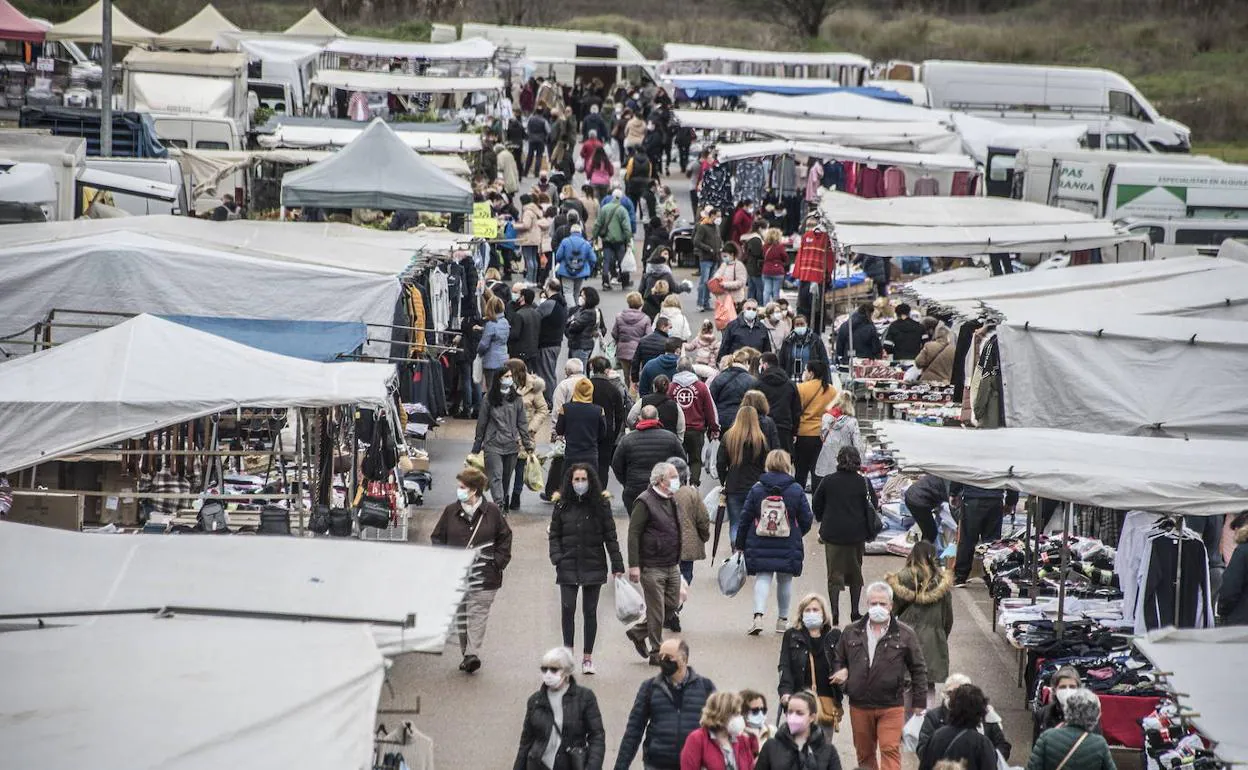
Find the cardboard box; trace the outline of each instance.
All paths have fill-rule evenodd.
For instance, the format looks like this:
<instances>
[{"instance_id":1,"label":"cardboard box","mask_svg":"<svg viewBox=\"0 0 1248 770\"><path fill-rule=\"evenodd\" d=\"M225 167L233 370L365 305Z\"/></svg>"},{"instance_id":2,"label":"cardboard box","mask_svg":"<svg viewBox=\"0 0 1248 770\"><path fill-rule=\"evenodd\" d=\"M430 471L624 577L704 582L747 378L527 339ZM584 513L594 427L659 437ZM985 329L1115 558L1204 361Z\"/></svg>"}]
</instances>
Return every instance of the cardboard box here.
<instances>
[{"instance_id":1,"label":"cardboard box","mask_svg":"<svg viewBox=\"0 0 1248 770\"><path fill-rule=\"evenodd\" d=\"M100 477L100 489L108 495L100 499L98 511L100 524L115 523L121 526L136 526L138 522L138 501L134 493L137 482L136 478L124 473L120 463L104 463Z\"/></svg>"},{"instance_id":2,"label":"cardboard box","mask_svg":"<svg viewBox=\"0 0 1248 770\"><path fill-rule=\"evenodd\" d=\"M77 531L81 529L83 519L84 497L78 494L51 492L34 492L23 490L14 490L14 501L7 520L17 523L30 524Z\"/></svg>"}]
</instances>

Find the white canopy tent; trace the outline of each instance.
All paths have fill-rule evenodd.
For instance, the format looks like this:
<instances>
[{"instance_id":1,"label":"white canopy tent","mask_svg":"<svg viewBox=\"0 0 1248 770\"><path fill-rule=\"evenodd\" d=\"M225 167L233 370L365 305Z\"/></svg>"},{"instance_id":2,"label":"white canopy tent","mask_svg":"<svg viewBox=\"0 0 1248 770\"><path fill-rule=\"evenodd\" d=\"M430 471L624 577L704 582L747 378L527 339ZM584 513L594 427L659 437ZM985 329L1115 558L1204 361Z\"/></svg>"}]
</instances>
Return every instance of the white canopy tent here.
<instances>
[{"instance_id":1,"label":"white canopy tent","mask_svg":"<svg viewBox=\"0 0 1248 770\"><path fill-rule=\"evenodd\" d=\"M787 96L776 94L757 93L746 96L743 101L750 112L763 114L838 120L853 120L952 123L948 112L903 103L887 101L849 92L814 95Z\"/></svg>"},{"instance_id":2,"label":"white canopy tent","mask_svg":"<svg viewBox=\"0 0 1248 770\"><path fill-rule=\"evenodd\" d=\"M897 452L903 469L927 472L944 479L991 489L1011 489L1049 499L1110 508L1201 515L1223 514L1248 509L1248 477L1242 471L1248 461L1248 442L1194 439L1189 441L1133 436L1120 436L1037 428L1006 428L987 430L940 428L899 421L876 423L889 446Z\"/></svg>"},{"instance_id":3,"label":"white canopy tent","mask_svg":"<svg viewBox=\"0 0 1248 770\"><path fill-rule=\"evenodd\" d=\"M272 134L258 134L257 140L261 146L269 149L282 148L302 149L307 148L343 147L351 143L367 127L362 122L359 128L346 128L283 124ZM409 147L420 152L443 153L464 153L481 151L483 147L480 134L466 133L396 131L397 136Z\"/></svg>"},{"instance_id":4,"label":"white canopy tent","mask_svg":"<svg viewBox=\"0 0 1248 770\"><path fill-rule=\"evenodd\" d=\"M346 33L326 19L318 9L314 7L300 19L285 30L284 34L288 36L320 38L337 38L346 37Z\"/></svg>"},{"instance_id":5,"label":"white canopy tent","mask_svg":"<svg viewBox=\"0 0 1248 770\"><path fill-rule=\"evenodd\" d=\"M1207 629L1160 629L1135 642L1136 647L1161 671L1167 672L1166 683L1180 705L1190 714L1188 718L1203 736L1214 743L1213 750L1224 763L1238 765L1248 764L1248 734L1244 729L1243 707L1239 696L1248 685L1248 629L1233 626Z\"/></svg>"},{"instance_id":6,"label":"white canopy tent","mask_svg":"<svg viewBox=\"0 0 1248 770\"><path fill-rule=\"evenodd\" d=\"M209 3L192 17L180 25L157 37L156 42L160 46L170 48L185 48L210 49L214 42L222 33L239 31L238 27L216 9L214 5Z\"/></svg>"},{"instance_id":7,"label":"white canopy tent","mask_svg":"<svg viewBox=\"0 0 1248 770\"><path fill-rule=\"evenodd\" d=\"M811 141L769 140L765 141L751 141L716 145L720 162L729 162L746 158L765 157L779 155L791 155L823 159L832 159L900 166L907 168L945 171L974 170L977 164L965 155L921 153L899 151L871 150Z\"/></svg>"},{"instance_id":8,"label":"white canopy tent","mask_svg":"<svg viewBox=\"0 0 1248 770\"><path fill-rule=\"evenodd\" d=\"M98 1L73 18L51 27L46 34L47 40L66 40L85 43L101 43L103 31L102 8L102 0ZM120 46L141 46L154 44L160 36L133 21L119 8L114 5L111 11L112 44Z\"/></svg>"},{"instance_id":9,"label":"white canopy tent","mask_svg":"<svg viewBox=\"0 0 1248 770\"><path fill-rule=\"evenodd\" d=\"M272 766L326 770L371 767L373 730L386 664L366 630L357 626L270 623L237 619L142 618L102 619L93 625L0 632L0 737L6 766L66 770L74 768L161 768L165 770L213 770L224 767ZM123 649L131 652L123 662L108 659ZM99 577L79 574L75 579L87 582Z\"/></svg>"},{"instance_id":10,"label":"white canopy tent","mask_svg":"<svg viewBox=\"0 0 1248 770\"><path fill-rule=\"evenodd\" d=\"M494 43L482 38L470 38L448 43L432 43L380 40L351 37L332 40L324 49L326 53L344 56L355 56L410 59L419 58L434 61L488 61L493 58L497 49Z\"/></svg>"},{"instance_id":11,"label":"white canopy tent","mask_svg":"<svg viewBox=\"0 0 1248 770\"><path fill-rule=\"evenodd\" d=\"M805 65L814 66L825 65L870 68L872 64L871 60L854 53L824 52L772 51L688 44L666 43L663 48L665 65L681 62L746 62L767 65Z\"/></svg>"},{"instance_id":12,"label":"white canopy tent","mask_svg":"<svg viewBox=\"0 0 1248 770\"><path fill-rule=\"evenodd\" d=\"M409 94L431 93L435 94L486 93L497 93L502 91L504 84L501 78L487 76L475 77L452 77L411 75L396 73L333 69L317 70L311 79L312 84L349 90Z\"/></svg>"},{"instance_id":13,"label":"white canopy tent","mask_svg":"<svg viewBox=\"0 0 1248 770\"><path fill-rule=\"evenodd\" d=\"M1024 319L1036 317L1050 318L1056 316L1077 317L1091 309L1099 316L1118 314L1125 315L1171 316L1222 321L1248 321L1248 268L1227 260L1221 260L1230 269L1177 274L1155 280L1033 298L988 300L984 303L1008 319ZM1196 257L1191 259L1215 260L1214 258Z\"/></svg>"},{"instance_id":14,"label":"white canopy tent","mask_svg":"<svg viewBox=\"0 0 1248 770\"><path fill-rule=\"evenodd\" d=\"M340 363L327 364L274 354L150 315L141 315L117 325L0 365L0 471L18 470L52 458L141 435L164 427L243 406L267 408L332 406L358 403L384 407L397 373L390 364Z\"/></svg>"},{"instance_id":15,"label":"white canopy tent","mask_svg":"<svg viewBox=\"0 0 1248 770\"><path fill-rule=\"evenodd\" d=\"M965 151L981 163L987 163L989 147L1016 151L1025 148L1040 148L1058 150L1079 150L1081 142L1091 127L1083 123L1052 125L1028 125L1008 124L960 112L950 113L950 118L962 140Z\"/></svg>"},{"instance_id":16,"label":"white canopy tent","mask_svg":"<svg viewBox=\"0 0 1248 770\"><path fill-rule=\"evenodd\" d=\"M1239 322L1084 311L1077 314L1043 309L1040 302L1032 302L1035 311L1021 316L1013 313L998 327L1006 425L1021 427L1042 426L1091 433L1209 439L1242 439L1248 432L1248 389L1242 385L1243 363L1248 355L1248 324Z\"/></svg>"},{"instance_id":17,"label":"white canopy tent","mask_svg":"<svg viewBox=\"0 0 1248 770\"><path fill-rule=\"evenodd\" d=\"M729 111L701 110L674 110L681 125L699 130L753 134L783 139L822 141L849 146L931 153L959 153L962 147L961 139L948 127L936 122L860 121L830 121Z\"/></svg>"}]
</instances>

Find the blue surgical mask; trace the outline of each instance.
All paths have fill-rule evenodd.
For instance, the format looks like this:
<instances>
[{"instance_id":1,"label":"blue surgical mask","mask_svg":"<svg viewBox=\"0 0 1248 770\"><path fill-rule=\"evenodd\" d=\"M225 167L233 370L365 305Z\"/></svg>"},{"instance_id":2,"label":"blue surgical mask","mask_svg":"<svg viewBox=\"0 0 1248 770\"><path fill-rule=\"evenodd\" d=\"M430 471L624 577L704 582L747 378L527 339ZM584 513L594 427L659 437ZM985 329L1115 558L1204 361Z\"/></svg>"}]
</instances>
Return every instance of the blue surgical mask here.
<instances>
[{"instance_id":1,"label":"blue surgical mask","mask_svg":"<svg viewBox=\"0 0 1248 770\"><path fill-rule=\"evenodd\" d=\"M755 320L757 314L755 310L751 309L747 309L743 311L743 316L746 320L751 322Z\"/></svg>"},{"instance_id":2,"label":"blue surgical mask","mask_svg":"<svg viewBox=\"0 0 1248 770\"><path fill-rule=\"evenodd\" d=\"M521 296L517 293L513 292L511 294L511 298L512 302L518 302Z\"/></svg>"},{"instance_id":3,"label":"blue surgical mask","mask_svg":"<svg viewBox=\"0 0 1248 770\"><path fill-rule=\"evenodd\" d=\"M679 478L674 478L669 481L669 492L674 493L681 488L681 483Z\"/></svg>"},{"instance_id":4,"label":"blue surgical mask","mask_svg":"<svg viewBox=\"0 0 1248 770\"><path fill-rule=\"evenodd\" d=\"M510 378L504 378L500 380L500 386L502 390L507 391L511 390L514 384L514 380Z\"/></svg>"},{"instance_id":5,"label":"blue surgical mask","mask_svg":"<svg viewBox=\"0 0 1248 770\"><path fill-rule=\"evenodd\" d=\"M794 327L794 333L800 335L804 335L808 332L808 327L802 326Z\"/></svg>"},{"instance_id":6,"label":"blue surgical mask","mask_svg":"<svg viewBox=\"0 0 1248 770\"><path fill-rule=\"evenodd\" d=\"M457 499L461 502L467 502L470 496L470 491L462 487L456 488L456 495Z\"/></svg>"},{"instance_id":7,"label":"blue surgical mask","mask_svg":"<svg viewBox=\"0 0 1248 770\"><path fill-rule=\"evenodd\" d=\"M573 491L579 496L583 496L589 491L589 483L586 481L574 481L572 484Z\"/></svg>"},{"instance_id":8,"label":"blue surgical mask","mask_svg":"<svg viewBox=\"0 0 1248 770\"><path fill-rule=\"evenodd\" d=\"M803 612L802 617L803 625L808 629L817 629L823 626L824 621L822 612L816 610Z\"/></svg>"}]
</instances>

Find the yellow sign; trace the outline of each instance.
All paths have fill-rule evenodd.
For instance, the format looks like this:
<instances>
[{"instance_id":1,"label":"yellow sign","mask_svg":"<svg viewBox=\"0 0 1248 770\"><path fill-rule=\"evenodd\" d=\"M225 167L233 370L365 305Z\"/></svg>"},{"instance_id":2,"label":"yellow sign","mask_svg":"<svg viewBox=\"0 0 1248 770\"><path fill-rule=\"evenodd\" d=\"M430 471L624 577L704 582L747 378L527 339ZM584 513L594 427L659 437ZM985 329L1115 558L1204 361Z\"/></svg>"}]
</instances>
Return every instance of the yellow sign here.
<instances>
[{"instance_id":1,"label":"yellow sign","mask_svg":"<svg viewBox=\"0 0 1248 770\"><path fill-rule=\"evenodd\" d=\"M472 232L474 236L489 239L498 237L498 223L492 212L489 202L473 203Z\"/></svg>"}]
</instances>

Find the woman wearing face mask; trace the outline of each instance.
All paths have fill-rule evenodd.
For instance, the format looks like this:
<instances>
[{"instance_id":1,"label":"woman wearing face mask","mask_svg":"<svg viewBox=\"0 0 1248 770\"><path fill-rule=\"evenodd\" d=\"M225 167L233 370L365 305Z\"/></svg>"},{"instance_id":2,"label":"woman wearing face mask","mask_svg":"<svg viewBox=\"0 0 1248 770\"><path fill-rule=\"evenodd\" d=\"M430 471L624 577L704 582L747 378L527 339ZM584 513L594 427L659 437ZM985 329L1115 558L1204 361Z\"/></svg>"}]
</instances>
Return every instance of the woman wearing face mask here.
<instances>
[{"instance_id":1,"label":"woman wearing face mask","mask_svg":"<svg viewBox=\"0 0 1248 770\"><path fill-rule=\"evenodd\" d=\"M830 683L835 647L841 636L840 628L833 627L825 599L820 594L810 593L797 606L797 616L793 626L786 630L780 646L778 691L782 708L788 704L793 694L805 690L813 692L818 700L817 721L830 742L842 715L843 694L841 688Z\"/></svg>"},{"instance_id":2,"label":"woman wearing face mask","mask_svg":"<svg viewBox=\"0 0 1248 770\"><path fill-rule=\"evenodd\" d=\"M510 373L514 381L514 389L524 405L530 437L535 444L543 439L543 434L550 421L550 410L543 395L546 387L545 381L534 373L530 373L524 361L513 358L506 362L505 371ZM516 510L520 507L521 493L524 487L525 468L529 459L518 455L513 477L514 481L511 490L511 497L506 506L508 510Z\"/></svg>"},{"instance_id":3,"label":"woman wearing face mask","mask_svg":"<svg viewBox=\"0 0 1248 770\"><path fill-rule=\"evenodd\" d=\"M818 334L814 333L805 317L797 316L793 321L792 331L786 336L778 347L781 366L792 377L799 380L808 365L812 363L819 363L826 369L828 365L828 356L825 344Z\"/></svg>"},{"instance_id":4,"label":"woman wearing face mask","mask_svg":"<svg viewBox=\"0 0 1248 770\"><path fill-rule=\"evenodd\" d=\"M714 276L720 282L723 292L720 296L729 296L739 311L746 298L748 282L748 272L744 264L739 258L739 247L734 243L726 243L721 254L721 263Z\"/></svg>"},{"instance_id":5,"label":"woman wearing face mask","mask_svg":"<svg viewBox=\"0 0 1248 770\"><path fill-rule=\"evenodd\" d=\"M971 679L964 674L952 673L946 678L940 704L934 708L930 708L923 714L923 722L915 754L920 757L924 756L927 744L935 732L949 723L949 702L951 693L963 685L971 684ZM1012 746L1006 738L1001 725L1003 721L990 703L982 722L982 732L1007 761L1011 756Z\"/></svg>"},{"instance_id":6,"label":"woman wearing face mask","mask_svg":"<svg viewBox=\"0 0 1248 770\"><path fill-rule=\"evenodd\" d=\"M482 405L477 422L472 453L484 452L485 467L490 493L495 502L506 506L508 500L506 496L516 465L519 448L529 454L535 452L535 443L529 431L527 415L523 400L516 390L514 376L505 368L494 380Z\"/></svg>"},{"instance_id":7,"label":"woman wearing face mask","mask_svg":"<svg viewBox=\"0 0 1248 770\"><path fill-rule=\"evenodd\" d=\"M947 706L948 723L936 731L925 746L920 758L919 770L932 770L938 761L953 760L967 770L995 770L998 766L998 758L994 744L981 730L988 708L988 700L980 688L972 684L966 684L950 693Z\"/></svg>"},{"instance_id":8,"label":"woman wearing face mask","mask_svg":"<svg viewBox=\"0 0 1248 770\"><path fill-rule=\"evenodd\" d=\"M772 351L779 353L792 330L794 321L788 314L782 310L780 305L774 301L769 301L762 311L762 323L768 330L771 340Z\"/></svg>"},{"instance_id":9,"label":"woman wearing face mask","mask_svg":"<svg viewBox=\"0 0 1248 770\"><path fill-rule=\"evenodd\" d=\"M512 770L572 770L578 768L601 770L605 755L605 735L600 710L593 692L577 683L573 675L574 663L571 653L565 648L559 647L546 652L540 664L541 687L528 699L517 756Z\"/></svg>"},{"instance_id":10,"label":"woman wearing face mask","mask_svg":"<svg viewBox=\"0 0 1248 770\"><path fill-rule=\"evenodd\" d=\"M819 729L815 723L817 716L815 695L806 690L791 695L788 702L784 721L775 737L763 745L755 766L756 770L842 770L837 749L826 738L823 730Z\"/></svg>"},{"instance_id":11,"label":"woman wearing face mask","mask_svg":"<svg viewBox=\"0 0 1248 770\"><path fill-rule=\"evenodd\" d=\"M756 691L747 689L740 692L743 704L742 713L746 724L745 731L757 739L760 749L762 745L776 734L776 727L768 720L769 710L767 700L763 694Z\"/></svg>"},{"instance_id":12,"label":"woman wearing face mask","mask_svg":"<svg viewBox=\"0 0 1248 770\"><path fill-rule=\"evenodd\" d=\"M760 748L757 739L746 731L746 721L742 713L742 697L736 692L721 691L713 694L708 698L701 712L700 727L688 735L680 756L680 770L753 770L756 756Z\"/></svg>"},{"instance_id":13,"label":"woman wearing face mask","mask_svg":"<svg viewBox=\"0 0 1248 770\"><path fill-rule=\"evenodd\" d=\"M1033 742L1045 731L1060 725L1065 719L1063 708L1065 698L1082 686L1079 672L1071 666L1062 666L1052 676L1050 680L1048 703L1038 706L1033 715ZM1092 733L1101 734L1102 730L1099 719L1091 728Z\"/></svg>"},{"instance_id":14,"label":"woman wearing face mask","mask_svg":"<svg viewBox=\"0 0 1248 770\"><path fill-rule=\"evenodd\" d=\"M576 605L578 590L582 595L584 635L582 673L592 676L595 672L592 656L597 630L597 606L602 586L607 582L608 562L614 577L622 576L625 570L610 505L610 494L602 489L597 474L590 463L576 463L569 467L562 490L553 498L555 503L549 529L549 544L550 558L556 572L556 581L560 588L563 638L564 648L574 649Z\"/></svg>"},{"instance_id":15,"label":"woman wearing face mask","mask_svg":"<svg viewBox=\"0 0 1248 770\"><path fill-rule=\"evenodd\" d=\"M588 371L588 361L592 354L596 341L605 334L605 326L602 321L599 308L600 295L593 287L585 286L581 290L577 299L577 309L569 315L565 333L568 340L568 356L581 360Z\"/></svg>"},{"instance_id":16,"label":"woman wearing face mask","mask_svg":"<svg viewBox=\"0 0 1248 770\"><path fill-rule=\"evenodd\" d=\"M511 559L512 532L498 506L484 499L486 476L474 468L465 468L457 476L456 501L444 509L431 534L431 542L435 545L463 548L485 546L478 558L480 584L468 588L459 612L465 619L459 635L463 658L459 668L466 673L473 673L481 667L479 655L484 638L489 612L497 592L502 583L502 576Z\"/></svg>"}]
</instances>

